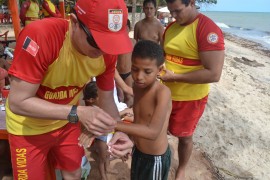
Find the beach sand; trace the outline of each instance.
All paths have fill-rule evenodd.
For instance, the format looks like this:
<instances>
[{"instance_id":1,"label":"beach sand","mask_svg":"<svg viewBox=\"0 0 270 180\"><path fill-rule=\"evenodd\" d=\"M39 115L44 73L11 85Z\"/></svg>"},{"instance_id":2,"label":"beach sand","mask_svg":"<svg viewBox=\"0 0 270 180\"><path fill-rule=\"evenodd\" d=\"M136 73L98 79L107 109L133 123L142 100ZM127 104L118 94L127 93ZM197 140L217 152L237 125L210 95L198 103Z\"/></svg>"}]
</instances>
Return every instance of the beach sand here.
<instances>
[{"instance_id":1,"label":"beach sand","mask_svg":"<svg viewBox=\"0 0 270 180\"><path fill-rule=\"evenodd\" d=\"M207 107L199 123L194 135L194 147L190 161L186 170L186 180L235 179L254 179L263 180L270 179L270 139L269 135L270 121L270 50L265 48L258 44L244 39L227 34L225 34L225 38L226 56L222 76L219 82L211 84L211 90ZM124 163L119 160L112 161L110 167L119 171L115 174L109 173L109 179L129 179L130 167L131 158L128 161ZM171 171L170 170L169 180L173 180L178 161L177 152L177 137L168 136L173 153ZM90 158L92 168L90 177L87 179L94 179L100 177L94 160Z\"/></svg>"},{"instance_id":2,"label":"beach sand","mask_svg":"<svg viewBox=\"0 0 270 180\"><path fill-rule=\"evenodd\" d=\"M211 84L211 90L208 103L204 114L199 123L194 135L194 149L186 171L186 180L236 179L254 179L263 180L270 179L270 139L269 135L270 123L270 50L264 48L258 44L250 41L225 34L226 56L222 75L220 82ZM109 173L109 180L123 179L121 180L129 179L131 157L126 163L119 160L112 160L110 167L118 173ZM171 148L173 153L171 169L169 179L173 180L178 161L177 158L177 138L168 135ZM90 177L87 179L99 179L99 174L97 170L97 165L93 158L87 153L92 166ZM1 28L0 35L5 29ZM91 156L96 156L93 152Z\"/></svg>"},{"instance_id":3,"label":"beach sand","mask_svg":"<svg viewBox=\"0 0 270 180\"><path fill-rule=\"evenodd\" d=\"M220 173L226 179L270 179L270 140L269 136L270 120L270 50L263 47L256 43L225 34L226 57L222 76L220 82L212 84L208 105L195 133L195 146L202 151L207 153L215 167L216 172Z\"/></svg>"}]
</instances>

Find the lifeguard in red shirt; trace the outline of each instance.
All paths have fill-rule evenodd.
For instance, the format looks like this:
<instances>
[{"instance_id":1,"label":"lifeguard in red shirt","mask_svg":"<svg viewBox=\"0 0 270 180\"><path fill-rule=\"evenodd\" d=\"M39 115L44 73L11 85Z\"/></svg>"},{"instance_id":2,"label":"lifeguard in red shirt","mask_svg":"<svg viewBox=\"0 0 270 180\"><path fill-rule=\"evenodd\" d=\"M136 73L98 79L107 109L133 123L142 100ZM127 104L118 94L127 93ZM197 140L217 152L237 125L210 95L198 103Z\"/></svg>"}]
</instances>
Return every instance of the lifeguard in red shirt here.
<instances>
[{"instance_id":1,"label":"lifeguard in red shirt","mask_svg":"<svg viewBox=\"0 0 270 180\"><path fill-rule=\"evenodd\" d=\"M40 12L40 8L37 0L27 0L22 3L22 4L20 12L20 17L21 21L23 24L25 26L36 20L39 20L40 18L39 16Z\"/></svg>"},{"instance_id":2,"label":"lifeguard in red shirt","mask_svg":"<svg viewBox=\"0 0 270 180\"><path fill-rule=\"evenodd\" d=\"M54 4L49 0L44 0L42 4L42 10L44 14L44 17L57 17L61 18L62 17L60 12Z\"/></svg>"}]
</instances>

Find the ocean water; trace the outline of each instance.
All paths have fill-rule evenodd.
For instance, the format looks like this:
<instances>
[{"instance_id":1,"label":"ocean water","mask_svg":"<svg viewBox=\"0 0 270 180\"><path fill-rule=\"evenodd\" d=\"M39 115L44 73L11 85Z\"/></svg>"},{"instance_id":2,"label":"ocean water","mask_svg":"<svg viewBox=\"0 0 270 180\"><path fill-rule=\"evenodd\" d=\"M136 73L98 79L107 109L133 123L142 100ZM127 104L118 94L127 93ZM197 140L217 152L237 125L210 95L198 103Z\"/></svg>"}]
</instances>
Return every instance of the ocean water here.
<instances>
[{"instance_id":1,"label":"ocean water","mask_svg":"<svg viewBox=\"0 0 270 180\"><path fill-rule=\"evenodd\" d=\"M257 42L261 44L265 47L269 49L270 49L270 12L229 12L205 11L201 11L201 12L209 17L225 32L227 32L238 36L247 39Z\"/></svg>"}]
</instances>

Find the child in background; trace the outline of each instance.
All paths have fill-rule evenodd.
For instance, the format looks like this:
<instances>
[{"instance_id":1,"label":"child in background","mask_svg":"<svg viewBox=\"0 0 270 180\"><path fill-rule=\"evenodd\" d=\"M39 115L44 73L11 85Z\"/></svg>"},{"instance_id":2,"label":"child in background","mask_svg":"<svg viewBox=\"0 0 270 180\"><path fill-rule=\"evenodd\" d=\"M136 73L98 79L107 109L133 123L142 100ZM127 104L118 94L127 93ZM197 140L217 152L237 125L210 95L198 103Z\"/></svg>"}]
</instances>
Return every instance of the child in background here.
<instances>
[{"instance_id":1,"label":"child in background","mask_svg":"<svg viewBox=\"0 0 270 180\"><path fill-rule=\"evenodd\" d=\"M134 81L133 89L134 95L134 102L133 106L134 118L134 123L129 124L121 122L117 122L116 130L124 132L132 136L135 145L134 152L132 156L131 171L131 180L136 180L141 179L145 180L150 179L160 179L164 180L167 179L170 166L171 154L167 137L167 131L172 104L170 90L164 85L157 80L157 76L163 69L164 58L161 46L154 42L147 40L141 40L135 46L132 55L132 63L131 74Z\"/></svg>"},{"instance_id":2,"label":"child in background","mask_svg":"<svg viewBox=\"0 0 270 180\"><path fill-rule=\"evenodd\" d=\"M109 169L110 158L109 156L107 142L108 140L109 142L107 134L106 136L102 136L96 137L95 142L95 146L97 150L98 158L98 167L101 177L102 180L108 180L107 174ZM92 82L87 83L83 91L83 99L85 103L86 106L98 106L98 99L97 86L95 81L90 81ZM132 121L133 119L132 109L128 108L127 108L120 112L120 116L125 118L128 121ZM119 106L118 109L119 111Z\"/></svg>"},{"instance_id":3,"label":"child in background","mask_svg":"<svg viewBox=\"0 0 270 180\"><path fill-rule=\"evenodd\" d=\"M5 78L9 76L8 75L7 70L4 69L0 67L0 91L3 87L4 89L5 83Z\"/></svg>"},{"instance_id":4,"label":"child in background","mask_svg":"<svg viewBox=\"0 0 270 180\"><path fill-rule=\"evenodd\" d=\"M107 180L107 172L109 164L109 154L107 151L108 147L107 146L107 136L100 136L96 138L95 142L96 148L97 146L98 162L98 167L101 177L102 180ZM85 101L85 105L88 106L98 106L98 101L97 86L95 81L90 81L85 87L83 93L84 96L83 99Z\"/></svg>"}]
</instances>

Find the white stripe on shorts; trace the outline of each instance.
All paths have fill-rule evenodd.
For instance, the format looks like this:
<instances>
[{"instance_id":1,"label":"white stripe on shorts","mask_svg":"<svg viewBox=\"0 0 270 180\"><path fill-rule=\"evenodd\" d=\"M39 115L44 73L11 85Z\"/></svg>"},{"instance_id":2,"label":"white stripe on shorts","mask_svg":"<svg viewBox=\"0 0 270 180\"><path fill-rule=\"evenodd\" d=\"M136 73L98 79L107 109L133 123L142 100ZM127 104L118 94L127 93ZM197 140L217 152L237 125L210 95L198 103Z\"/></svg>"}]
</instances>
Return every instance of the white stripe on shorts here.
<instances>
[{"instance_id":1,"label":"white stripe on shorts","mask_svg":"<svg viewBox=\"0 0 270 180\"><path fill-rule=\"evenodd\" d=\"M155 159L153 174L153 180L162 180L162 169L161 156L156 156Z\"/></svg>"}]
</instances>

